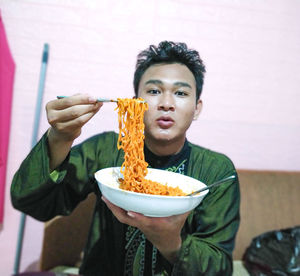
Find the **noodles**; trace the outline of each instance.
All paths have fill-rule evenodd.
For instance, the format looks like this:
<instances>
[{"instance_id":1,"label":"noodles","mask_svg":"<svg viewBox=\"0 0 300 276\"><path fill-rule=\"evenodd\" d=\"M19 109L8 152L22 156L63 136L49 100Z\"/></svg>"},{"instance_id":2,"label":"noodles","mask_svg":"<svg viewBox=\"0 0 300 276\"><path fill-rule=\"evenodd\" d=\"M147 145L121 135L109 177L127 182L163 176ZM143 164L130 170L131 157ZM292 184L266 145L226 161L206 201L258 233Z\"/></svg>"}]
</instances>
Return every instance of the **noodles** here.
<instances>
[{"instance_id":1,"label":"noodles","mask_svg":"<svg viewBox=\"0 0 300 276\"><path fill-rule=\"evenodd\" d=\"M148 163L145 161L144 154L144 126L143 119L145 111L148 109L148 105L142 98L134 99L122 99L118 98L118 105L116 109L118 109L119 132L118 143L118 149L123 149L124 153L124 161L121 167L121 172L123 175L124 179L119 179L120 183L120 188L126 190L141 193L160 195L168 195L173 196L184 195L183 191L178 187L174 188L160 183L145 179L147 172Z\"/></svg>"}]
</instances>

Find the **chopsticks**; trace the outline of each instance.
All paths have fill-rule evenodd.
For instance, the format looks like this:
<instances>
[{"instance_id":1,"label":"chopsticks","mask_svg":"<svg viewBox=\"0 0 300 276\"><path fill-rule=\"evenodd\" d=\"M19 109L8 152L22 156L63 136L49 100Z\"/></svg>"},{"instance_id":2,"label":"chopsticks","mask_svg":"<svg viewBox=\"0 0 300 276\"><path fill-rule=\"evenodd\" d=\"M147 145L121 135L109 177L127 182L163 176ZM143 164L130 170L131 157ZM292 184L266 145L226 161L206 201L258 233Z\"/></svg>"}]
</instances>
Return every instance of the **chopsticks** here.
<instances>
[{"instance_id":1,"label":"chopsticks","mask_svg":"<svg viewBox=\"0 0 300 276\"><path fill-rule=\"evenodd\" d=\"M119 102L116 100L105 98L97 98L97 102ZM57 96L57 99L62 99L67 97L69 96Z\"/></svg>"},{"instance_id":2,"label":"chopsticks","mask_svg":"<svg viewBox=\"0 0 300 276\"><path fill-rule=\"evenodd\" d=\"M97 102L118 102L118 100L111 99L105 98L97 98ZM69 96L57 96L57 99L61 99L66 98ZM146 101L139 101L141 100L137 101L141 103L146 103Z\"/></svg>"}]
</instances>

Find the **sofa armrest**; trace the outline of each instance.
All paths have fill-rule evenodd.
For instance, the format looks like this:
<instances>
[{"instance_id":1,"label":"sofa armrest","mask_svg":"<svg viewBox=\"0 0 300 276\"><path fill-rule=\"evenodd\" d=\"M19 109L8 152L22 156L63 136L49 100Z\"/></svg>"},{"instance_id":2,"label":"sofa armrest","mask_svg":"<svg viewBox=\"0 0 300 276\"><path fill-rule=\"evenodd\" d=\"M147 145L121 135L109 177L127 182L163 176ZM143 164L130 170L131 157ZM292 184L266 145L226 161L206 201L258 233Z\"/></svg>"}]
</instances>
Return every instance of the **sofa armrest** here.
<instances>
[{"instance_id":1,"label":"sofa armrest","mask_svg":"<svg viewBox=\"0 0 300 276\"><path fill-rule=\"evenodd\" d=\"M300 202L299 198L300 194L300 172L261 171L255 170L238 170L238 174L240 183L241 199L241 208L240 206L241 222L240 227L238 231L233 256L234 260L241 260L246 249L250 244L253 238L265 232L275 230L293 227L300 224Z\"/></svg>"}]
</instances>

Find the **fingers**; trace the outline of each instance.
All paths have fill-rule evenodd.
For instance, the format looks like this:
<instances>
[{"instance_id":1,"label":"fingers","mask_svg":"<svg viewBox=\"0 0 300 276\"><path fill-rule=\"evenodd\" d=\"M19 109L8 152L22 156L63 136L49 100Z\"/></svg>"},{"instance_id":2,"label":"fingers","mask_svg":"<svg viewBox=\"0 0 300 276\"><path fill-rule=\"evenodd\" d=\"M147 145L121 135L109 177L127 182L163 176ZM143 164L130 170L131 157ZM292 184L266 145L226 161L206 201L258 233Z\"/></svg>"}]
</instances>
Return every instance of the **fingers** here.
<instances>
[{"instance_id":1,"label":"fingers","mask_svg":"<svg viewBox=\"0 0 300 276\"><path fill-rule=\"evenodd\" d=\"M92 104L78 104L60 109L62 105L61 105L56 109L50 108L52 107L47 106L47 114L49 123L52 125L56 123L66 122L70 121L75 120L78 118L82 117L81 120L86 121L85 118L89 120L94 114L96 114L102 105L102 103L96 103ZM83 116L87 114L90 114L87 116ZM56 100L59 101L61 100Z\"/></svg>"},{"instance_id":2,"label":"fingers","mask_svg":"<svg viewBox=\"0 0 300 276\"><path fill-rule=\"evenodd\" d=\"M102 199L106 204L107 206L111 211L114 215L121 223L140 228L138 227L143 224L145 219L146 219L150 220L154 218L147 217L139 213L134 212L130 211L127 211L115 205L108 200L103 196L102 195Z\"/></svg>"},{"instance_id":3,"label":"fingers","mask_svg":"<svg viewBox=\"0 0 300 276\"><path fill-rule=\"evenodd\" d=\"M106 204L107 206L121 223L124 223L138 228L143 231L149 228L154 231L159 231L166 226L167 229L176 227L181 229L186 219L190 212L184 213L185 214L176 215L168 217L148 217L136 212L131 211L127 211L115 205L108 200L102 195L102 199Z\"/></svg>"},{"instance_id":4,"label":"fingers","mask_svg":"<svg viewBox=\"0 0 300 276\"><path fill-rule=\"evenodd\" d=\"M103 196L102 195L102 200L104 201L107 206L118 220L122 223L134 226L133 223L134 218L129 215L127 211L115 205L108 200Z\"/></svg>"},{"instance_id":5,"label":"fingers","mask_svg":"<svg viewBox=\"0 0 300 276\"><path fill-rule=\"evenodd\" d=\"M91 112L97 112L103 103L98 103L96 99L88 95L82 94L79 94L72 96L61 99L57 99L49 102L46 106L47 113L49 121L54 123L57 121L66 121L74 119L84 114Z\"/></svg>"},{"instance_id":6,"label":"fingers","mask_svg":"<svg viewBox=\"0 0 300 276\"><path fill-rule=\"evenodd\" d=\"M62 139L73 140L80 135L82 126L86 124L99 110L103 104L99 102L94 98L84 94L76 94L76 95L68 97L62 99L58 99L51 101L46 105L47 117L49 123L53 128L57 138L61 137Z\"/></svg>"}]
</instances>

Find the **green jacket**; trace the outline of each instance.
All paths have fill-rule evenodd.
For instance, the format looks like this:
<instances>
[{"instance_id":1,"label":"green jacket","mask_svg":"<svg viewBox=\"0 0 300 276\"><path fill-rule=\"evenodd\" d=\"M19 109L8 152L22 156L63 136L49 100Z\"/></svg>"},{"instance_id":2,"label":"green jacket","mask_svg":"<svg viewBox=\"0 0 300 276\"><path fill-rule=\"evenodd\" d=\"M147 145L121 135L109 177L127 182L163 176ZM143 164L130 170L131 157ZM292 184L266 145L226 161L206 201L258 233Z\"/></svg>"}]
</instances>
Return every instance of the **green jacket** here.
<instances>
[{"instance_id":1,"label":"green jacket","mask_svg":"<svg viewBox=\"0 0 300 276\"><path fill-rule=\"evenodd\" d=\"M83 261L80 271L82 275L123 275L124 253L124 238L126 226L117 220L101 199L101 194L93 174L101 168L120 166L123 161L123 152L117 150L117 134L111 131L94 136L73 148L64 162L54 171L50 175L49 166L49 157L47 139L45 134L23 162L13 178L11 189L11 196L13 207L41 221L47 221L58 215L69 215L79 203L86 198L89 193L94 192L98 196ZM188 217L182 231L183 244L178 256L178 260L172 267L160 254L158 262L161 271L160 275L219 275L226 276L232 274L232 254L234 243L240 220L239 213L240 196L238 178L233 185L225 184L211 189L200 205L194 209ZM209 185L215 181L236 173L235 169L232 163L226 156L190 143L191 152L187 174Z\"/></svg>"}]
</instances>

